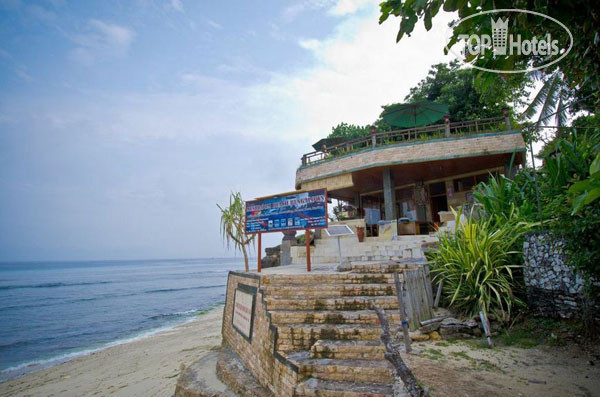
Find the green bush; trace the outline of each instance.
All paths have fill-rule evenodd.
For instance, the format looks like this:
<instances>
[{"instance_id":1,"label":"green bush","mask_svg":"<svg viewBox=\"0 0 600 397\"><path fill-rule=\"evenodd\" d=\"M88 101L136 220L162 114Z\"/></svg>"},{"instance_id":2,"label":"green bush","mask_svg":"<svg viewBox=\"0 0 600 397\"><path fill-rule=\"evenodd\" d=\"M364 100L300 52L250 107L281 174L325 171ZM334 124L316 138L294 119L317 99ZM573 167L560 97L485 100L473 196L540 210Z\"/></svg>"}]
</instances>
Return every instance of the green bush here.
<instances>
[{"instance_id":1,"label":"green bush","mask_svg":"<svg viewBox=\"0 0 600 397\"><path fill-rule=\"evenodd\" d=\"M505 320L509 319L513 306L522 305L522 301L515 296L513 285L514 279L513 270L520 267L516 258L521 252L512 249L516 241L520 239L527 229L526 223L513 221L515 214L514 209L508 215L509 222L502 225L495 224L492 218L475 219L471 216L469 221L457 222L454 232L442 233L439 238L438 250L428 253L435 282L443 282L443 294L449 305L468 315L476 315L481 309L486 313L491 313ZM460 219L460 213L456 213L456 219Z\"/></svg>"},{"instance_id":2,"label":"green bush","mask_svg":"<svg viewBox=\"0 0 600 397\"><path fill-rule=\"evenodd\" d=\"M485 216L492 218L494 223L501 224L511 220L526 221L535 221L537 215L535 202L531 198L534 187L532 177L526 172L521 172L512 180L502 175L491 177L487 182L483 182L478 185L473 193L475 200L481 205Z\"/></svg>"}]
</instances>

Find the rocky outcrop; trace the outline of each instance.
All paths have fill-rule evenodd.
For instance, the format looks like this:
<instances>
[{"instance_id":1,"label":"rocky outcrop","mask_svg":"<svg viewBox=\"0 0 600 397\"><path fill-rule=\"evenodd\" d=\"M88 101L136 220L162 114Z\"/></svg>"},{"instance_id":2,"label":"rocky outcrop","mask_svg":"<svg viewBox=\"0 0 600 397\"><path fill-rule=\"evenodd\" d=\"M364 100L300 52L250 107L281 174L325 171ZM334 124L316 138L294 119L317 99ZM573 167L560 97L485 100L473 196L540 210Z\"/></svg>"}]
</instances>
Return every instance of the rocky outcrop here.
<instances>
[{"instance_id":1,"label":"rocky outcrop","mask_svg":"<svg viewBox=\"0 0 600 397\"><path fill-rule=\"evenodd\" d=\"M268 268L273 267L280 266L281 260L281 247L279 244L278 246L265 249L266 256L262 259L261 264L262 262L262 268Z\"/></svg>"}]
</instances>

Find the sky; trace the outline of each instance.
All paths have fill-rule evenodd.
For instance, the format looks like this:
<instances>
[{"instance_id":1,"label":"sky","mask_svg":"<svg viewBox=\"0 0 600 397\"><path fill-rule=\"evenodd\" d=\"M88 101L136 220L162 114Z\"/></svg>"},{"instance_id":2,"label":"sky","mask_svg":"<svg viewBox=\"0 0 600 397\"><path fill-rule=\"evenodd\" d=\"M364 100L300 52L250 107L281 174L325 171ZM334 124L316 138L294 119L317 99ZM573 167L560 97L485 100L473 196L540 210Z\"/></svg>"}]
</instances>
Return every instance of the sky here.
<instances>
[{"instance_id":1,"label":"sky","mask_svg":"<svg viewBox=\"0 0 600 397\"><path fill-rule=\"evenodd\" d=\"M311 151L311 143L327 135L338 122L368 124L376 119L383 105L403 100L409 89L425 77L430 65L451 60L442 51L451 14L441 13L434 21L434 28L427 33L420 22L412 36L396 44L397 20L378 25L378 0L250 0L229 2L189 0L70 1L66 0L0 0L0 261L177 258L233 256L220 237L218 203L226 205L231 191L241 191L245 199L294 190L295 171L303 153ZM265 235L263 247L280 243L281 233Z\"/></svg>"}]
</instances>

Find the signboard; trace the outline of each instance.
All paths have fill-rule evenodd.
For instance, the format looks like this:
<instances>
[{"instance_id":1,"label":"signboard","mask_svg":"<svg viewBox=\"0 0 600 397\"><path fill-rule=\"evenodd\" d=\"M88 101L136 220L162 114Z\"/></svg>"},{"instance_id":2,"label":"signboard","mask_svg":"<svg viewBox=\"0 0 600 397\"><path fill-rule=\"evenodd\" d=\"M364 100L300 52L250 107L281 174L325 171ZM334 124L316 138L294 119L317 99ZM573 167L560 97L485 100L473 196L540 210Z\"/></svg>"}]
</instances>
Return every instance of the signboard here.
<instances>
[{"instance_id":1,"label":"signboard","mask_svg":"<svg viewBox=\"0 0 600 397\"><path fill-rule=\"evenodd\" d=\"M335 225L329 226L326 230L327 235L330 236L334 236L336 237L348 235L353 235L354 233L348 225L344 224L342 225Z\"/></svg>"},{"instance_id":2,"label":"signboard","mask_svg":"<svg viewBox=\"0 0 600 397\"><path fill-rule=\"evenodd\" d=\"M249 341L251 340L253 327L254 308L256 295L256 289L257 288L241 284L239 284L235 291L234 298L233 316L232 321L233 327Z\"/></svg>"},{"instance_id":3,"label":"signboard","mask_svg":"<svg viewBox=\"0 0 600 397\"><path fill-rule=\"evenodd\" d=\"M246 203L246 221L245 230L247 234L270 232L276 232L309 229L326 228L328 224L327 209L327 193L326 189L320 189L311 191L272 197L258 200L250 201Z\"/></svg>"}]
</instances>

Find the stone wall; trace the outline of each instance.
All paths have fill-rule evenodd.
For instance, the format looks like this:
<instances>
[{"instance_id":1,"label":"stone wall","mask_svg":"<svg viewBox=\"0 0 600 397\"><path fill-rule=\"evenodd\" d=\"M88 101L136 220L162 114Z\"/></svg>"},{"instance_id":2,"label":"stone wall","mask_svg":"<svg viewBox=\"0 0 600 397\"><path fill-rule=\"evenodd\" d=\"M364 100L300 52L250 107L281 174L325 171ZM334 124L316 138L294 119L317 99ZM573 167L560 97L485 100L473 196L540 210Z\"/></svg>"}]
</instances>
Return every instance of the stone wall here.
<instances>
[{"instance_id":1,"label":"stone wall","mask_svg":"<svg viewBox=\"0 0 600 397\"><path fill-rule=\"evenodd\" d=\"M226 304L224 310L222 331L223 343L236 352L244 365L261 384L272 392L276 396L293 396L295 386L298 379L298 368L289 362L276 351L277 331L275 327L271 325L270 315L267 313L263 293L260 288L261 282L260 276L251 274L230 272L228 277L226 299ZM234 328L232 323L233 315L234 295L238 284L256 288L257 292L253 315L253 325L252 336L249 340Z\"/></svg>"},{"instance_id":2,"label":"stone wall","mask_svg":"<svg viewBox=\"0 0 600 397\"><path fill-rule=\"evenodd\" d=\"M527 234L523 247L525 265L524 270L524 276L528 301L536 314L554 317L569 318L580 317L582 312L583 292L584 281L582 277L574 273L566 263L566 259L563 248L565 243L547 232Z\"/></svg>"}]
</instances>

